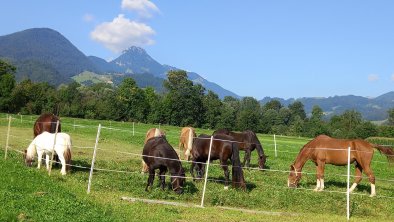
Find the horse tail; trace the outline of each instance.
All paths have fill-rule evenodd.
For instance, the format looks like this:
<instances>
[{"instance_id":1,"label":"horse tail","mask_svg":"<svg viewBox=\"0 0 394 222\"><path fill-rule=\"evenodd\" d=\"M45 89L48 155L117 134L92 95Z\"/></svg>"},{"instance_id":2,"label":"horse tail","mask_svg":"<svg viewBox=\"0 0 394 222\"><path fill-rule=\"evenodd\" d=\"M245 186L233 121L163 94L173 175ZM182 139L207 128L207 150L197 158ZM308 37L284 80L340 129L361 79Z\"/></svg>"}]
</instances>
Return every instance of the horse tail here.
<instances>
[{"instance_id":1,"label":"horse tail","mask_svg":"<svg viewBox=\"0 0 394 222\"><path fill-rule=\"evenodd\" d=\"M185 154L186 156L190 156L191 150L192 150L193 138L193 134L192 130L193 132L192 128L189 128L188 140L187 144L187 148Z\"/></svg>"},{"instance_id":2,"label":"horse tail","mask_svg":"<svg viewBox=\"0 0 394 222\"><path fill-rule=\"evenodd\" d=\"M244 191L246 188L243 172L239 155L239 149L237 143L232 142L232 153L231 157L232 165L232 186L236 188L242 188Z\"/></svg>"},{"instance_id":3,"label":"horse tail","mask_svg":"<svg viewBox=\"0 0 394 222\"><path fill-rule=\"evenodd\" d=\"M373 147L377 149L379 152L384 154L384 156L385 154L387 158L389 162L389 163L393 163L394 161L394 151L392 147L385 146L374 144L373 143Z\"/></svg>"},{"instance_id":4,"label":"horse tail","mask_svg":"<svg viewBox=\"0 0 394 222\"><path fill-rule=\"evenodd\" d=\"M71 144L71 139L67 139L69 140L66 140L66 148L63 153L64 159L65 159L66 167L66 171L70 171L71 169L71 161L72 157L71 150L72 142Z\"/></svg>"}]
</instances>

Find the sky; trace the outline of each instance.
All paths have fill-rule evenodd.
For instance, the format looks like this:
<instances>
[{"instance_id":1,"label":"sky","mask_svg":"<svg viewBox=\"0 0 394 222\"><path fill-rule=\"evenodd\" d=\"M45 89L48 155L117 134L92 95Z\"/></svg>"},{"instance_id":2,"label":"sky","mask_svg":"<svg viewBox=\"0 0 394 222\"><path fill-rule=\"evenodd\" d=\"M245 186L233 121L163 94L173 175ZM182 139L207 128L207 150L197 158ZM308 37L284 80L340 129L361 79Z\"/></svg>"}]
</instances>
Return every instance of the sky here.
<instances>
[{"instance_id":1,"label":"sky","mask_svg":"<svg viewBox=\"0 0 394 222\"><path fill-rule=\"evenodd\" d=\"M198 73L209 81L213 82L241 96L251 96L260 100L266 96L283 98L322 97L349 95L375 97L394 90L394 1L331 0L327 1L305 0L189 0L102 0L37 0L33 1L15 0L3 1L0 16L0 36L32 28L51 28L61 33L86 55L94 55L109 61L119 56L123 50L133 45L144 48L150 56L160 63Z\"/></svg>"}]
</instances>

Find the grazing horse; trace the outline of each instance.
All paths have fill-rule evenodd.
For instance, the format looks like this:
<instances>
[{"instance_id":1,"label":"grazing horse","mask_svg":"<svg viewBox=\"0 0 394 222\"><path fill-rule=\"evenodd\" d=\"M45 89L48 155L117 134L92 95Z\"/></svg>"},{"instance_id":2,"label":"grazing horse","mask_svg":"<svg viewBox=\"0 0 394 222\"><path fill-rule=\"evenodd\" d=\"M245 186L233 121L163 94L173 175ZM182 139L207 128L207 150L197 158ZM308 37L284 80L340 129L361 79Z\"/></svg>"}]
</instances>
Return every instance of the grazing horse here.
<instances>
[{"instance_id":1,"label":"grazing horse","mask_svg":"<svg viewBox=\"0 0 394 222\"><path fill-rule=\"evenodd\" d=\"M70 170L71 158L71 139L69 135L65 133L59 133L55 134L46 132L43 132L33 139L33 140L25 151L25 162L27 166L32 166L32 161L34 160L34 156L37 154L38 166L36 167L40 170L43 153L46 155L46 166L49 171L49 156L54 152L56 152L59 158L62 165L61 174L66 176L66 171ZM56 142L54 145L55 135L56 137Z\"/></svg>"},{"instance_id":2,"label":"grazing horse","mask_svg":"<svg viewBox=\"0 0 394 222\"><path fill-rule=\"evenodd\" d=\"M317 183L315 191L322 191L324 188L324 170L325 164L330 164L340 166L348 165L348 146L351 150L350 159L350 163L355 163L355 180L350 190L351 193L361 180L363 171L368 177L371 184L371 197L376 195L375 186L375 178L370 165L374 152L374 148L378 149L379 151L387 156L389 161L392 161L394 157L394 152L391 148L375 145L360 139L337 139L324 135L320 135L303 146L298 155L294 163L290 167L290 173L288 179L288 187L297 187L301 177L301 172L303 167L307 160L313 161L317 167L316 170Z\"/></svg>"},{"instance_id":3,"label":"grazing horse","mask_svg":"<svg viewBox=\"0 0 394 222\"><path fill-rule=\"evenodd\" d=\"M238 144L234 142L234 138L230 136L222 134L218 134L213 137L210 159L210 161L219 159L221 166L224 171L225 179L225 189L228 189L229 179L228 160L231 159L232 167L232 186L235 188L239 188L246 189L243 173L239 156L239 151ZM193 144L192 153L192 162L190 172L194 179L194 169L197 173L197 178L201 179L205 168L205 163L208 159L209 150L210 144L210 136L204 134L200 134L198 138L196 138Z\"/></svg>"},{"instance_id":4,"label":"grazing horse","mask_svg":"<svg viewBox=\"0 0 394 222\"><path fill-rule=\"evenodd\" d=\"M145 137L144 144L146 144L146 143L150 138L154 137L158 137L165 136L165 132L163 130L156 128L152 128L148 130ZM142 168L141 172L144 173L148 172L149 170L147 164L142 159Z\"/></svg>"},{"instance_id":5,"label":"grazing horse","mask_svg":"<svg viewBox=\"0 0 394 222\"><path fill-rule=\"evenodd\" d=\"M161 187L164 191L165 185L165 175L168 169L171 175L171 179L172 189L178 194L183 193L183 185L185 181L185 172L179 159L178 155L171 145L167 141L165 137L152 137L145 143L143 151L143 158L144 162L148 165L149 171L149 176L147 185L145 189L147 192L149 187L152 187L154 179L156 169L159 169L159 178L161 182Z\"/></svg>"},{"instance_id":6,"label":"grazing horse","mask_svg":"<svg viewBox=\"0 0 394 222\"><path fill-rule=\"evenodd\" d=\"M213 135L222 134L229 135L233 137L235 141L239 142L239 149L245 151L243 166L249 167L250 164L251 152L256 149L258 153L258 164L260 169L264 169L267 156L264 153L264 152L263 148L257 136L253 131L249 130L244 131L239 133L238 132L234 132L226 129L220 129L215 131L214 131Z\"/></svg>"},{"instance_id":7,"label":"grazing horse","mask_svg":"<svg viewBox=\"0 0 394 222\"><path fill-rule=\"evenodd\" d=\"M180 153L184 153L184 158L185 160L189 160L192 148L193 140L196 136L195 129L191 127L183 127L181 131L179 142L179 145Z\"/></svg>"},{"instance_id":8,"label":"grazing horse","mask_svg":"<svg viewBox=\"0 0 394 222\"><path fill-rule=\"evenodd\" d=\"M34 138L38 135L45 131L51 133L55 133L56 131L57 120L58 121L59 121L58 129L57 132L61 132L61 125L59 117L51 113L42 113L35 122L34 125L33 130ZM57 154L54 155L54 160L56 161L56 165L60 161L57 155Z\"/></svg>"}]
</instances>

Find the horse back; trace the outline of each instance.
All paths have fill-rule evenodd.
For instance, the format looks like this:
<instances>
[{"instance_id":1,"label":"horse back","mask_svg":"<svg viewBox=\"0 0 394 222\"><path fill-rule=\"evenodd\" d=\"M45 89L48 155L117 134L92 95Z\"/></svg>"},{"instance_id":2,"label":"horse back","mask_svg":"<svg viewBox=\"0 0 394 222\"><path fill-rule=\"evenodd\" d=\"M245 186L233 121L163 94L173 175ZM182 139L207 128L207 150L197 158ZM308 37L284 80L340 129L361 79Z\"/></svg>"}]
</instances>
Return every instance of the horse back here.
<instances>
[{"instance_id":1,"label":"horse back","mask_svg":"<svg viewBox=\"0 0 394 222\"><path fill-rule=\"evenodd\" d=\"M54 133L56 132L56 127L57 123L55 123L59 120L60 122L60 119L55 115L51 113L45 113L41 115L40 115L36 121L35 121L33 129L34 134L34 138L35 137L45 131L47 132ZM59 121L58 132L61 132L61 125Z\"/></svg>"},{"instance_id":2,"label":"horse back","mask_svg":"<svg viewBox=\"0 0 394 222\"><path fill-rule=\"evenodd\" d=\"M180 164L180 162L178 156L176 152L173 148L167 141L164 137L153 137L149 139L148 139L143 149L143 159L146 164L152 169L155 169L161 166L169 167ZM162 157L160 158L154 158L156 157Z\"/></svg>"}]
</instances>

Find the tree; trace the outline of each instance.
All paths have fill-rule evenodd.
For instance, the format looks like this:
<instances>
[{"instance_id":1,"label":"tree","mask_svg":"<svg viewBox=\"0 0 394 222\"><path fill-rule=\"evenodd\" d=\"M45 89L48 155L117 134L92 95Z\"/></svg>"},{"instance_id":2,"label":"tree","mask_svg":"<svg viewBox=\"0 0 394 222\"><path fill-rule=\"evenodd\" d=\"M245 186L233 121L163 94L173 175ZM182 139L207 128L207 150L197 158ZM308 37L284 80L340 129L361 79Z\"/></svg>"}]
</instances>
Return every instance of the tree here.
<instances>
[{"instance_id":1,"label":"tree","mask_svg":"<svg viewBox=\"0 0 394 222\"><path fill-rule=\"evenodd\" d=\"M167 121L167 123L171 125L182 126L190 125L192 126L199 127L203 124L205 110L203 104L204 88L200 85L193 85L193 82L187 79L187 75L186 71L180 70L173 70L168 72L167 76L167 80L164 81L164 86L168 91L164 98L164 102L163 106Z\"/></svg>"},{"instance_id":2,"label":"tree","mask_svg":"<svg viewBox=\"0 0 394 222\"><path fill-rule=\"evenodd\" d=\"M301 120L304 120L306 118L306 114L304 109L304 105L299 101L295 101L295 102L291 104L290 103L288 107L292 115L292 119L293 121L296 116L299 116Z\"/></svg>"},{"instance_id":3,"label":"tree","mask_svg":"<svg viewBox=\"0 0 394 222\"><path fill-rule=\"evenodd\" d=\"M5 61L1 60L0 61L0 111L2 111L9 112L12 98L11 97L12 92L15 86L15 79L14 75L16 71L16 67L13 66Z\"/></svg>"},{"instance_id":4,"label":"tree","mask_svg":"<svg viewBox=\"0 0 394 222\"><path fill-rule=\"evenodd\" d=\"M394 108L392 108L387 111L388 113L388 124L392 126L394 125Z\"/></svg>"},{"instance_id":5,"label":"tree","mask_svg":"<svg viewBox=\"0 0 394 222\"><path fill-rule=\"evenodd\" d=\"M145 122L147 117L148 109L148 103L147 103L144 91L138 87L134 79L130 78L125 78L122 82L118 88L117 93L117 99L119 103L120 114L120 118L124 120L128 120L139 121Z\"/></svg>"},{"instance_id":6,"label":"tree","mask_svg":"<svg viewBox=\"0 0 394 222\"><path fill-rule=\"evenodd\" d=\"M215 129L220 121L221 113L223 105L217 94L216 94L210 90L209 90L207 96L206 94L203 98L204 110L205 110L204 119L204 125L206 128Z\"/></svg>"},{"instance_id":7,"label":"tree","mask_svg":"<svg viewBox=\"0 0 394 222\"><path fill-rule=\"evenodd\" d=\"M278 112L279 112L279 110L283 107L279 100L276 100L274 99L268 102L263 106L263 110L267 110L272 109Z\"/></svg>"}]
</instances>

